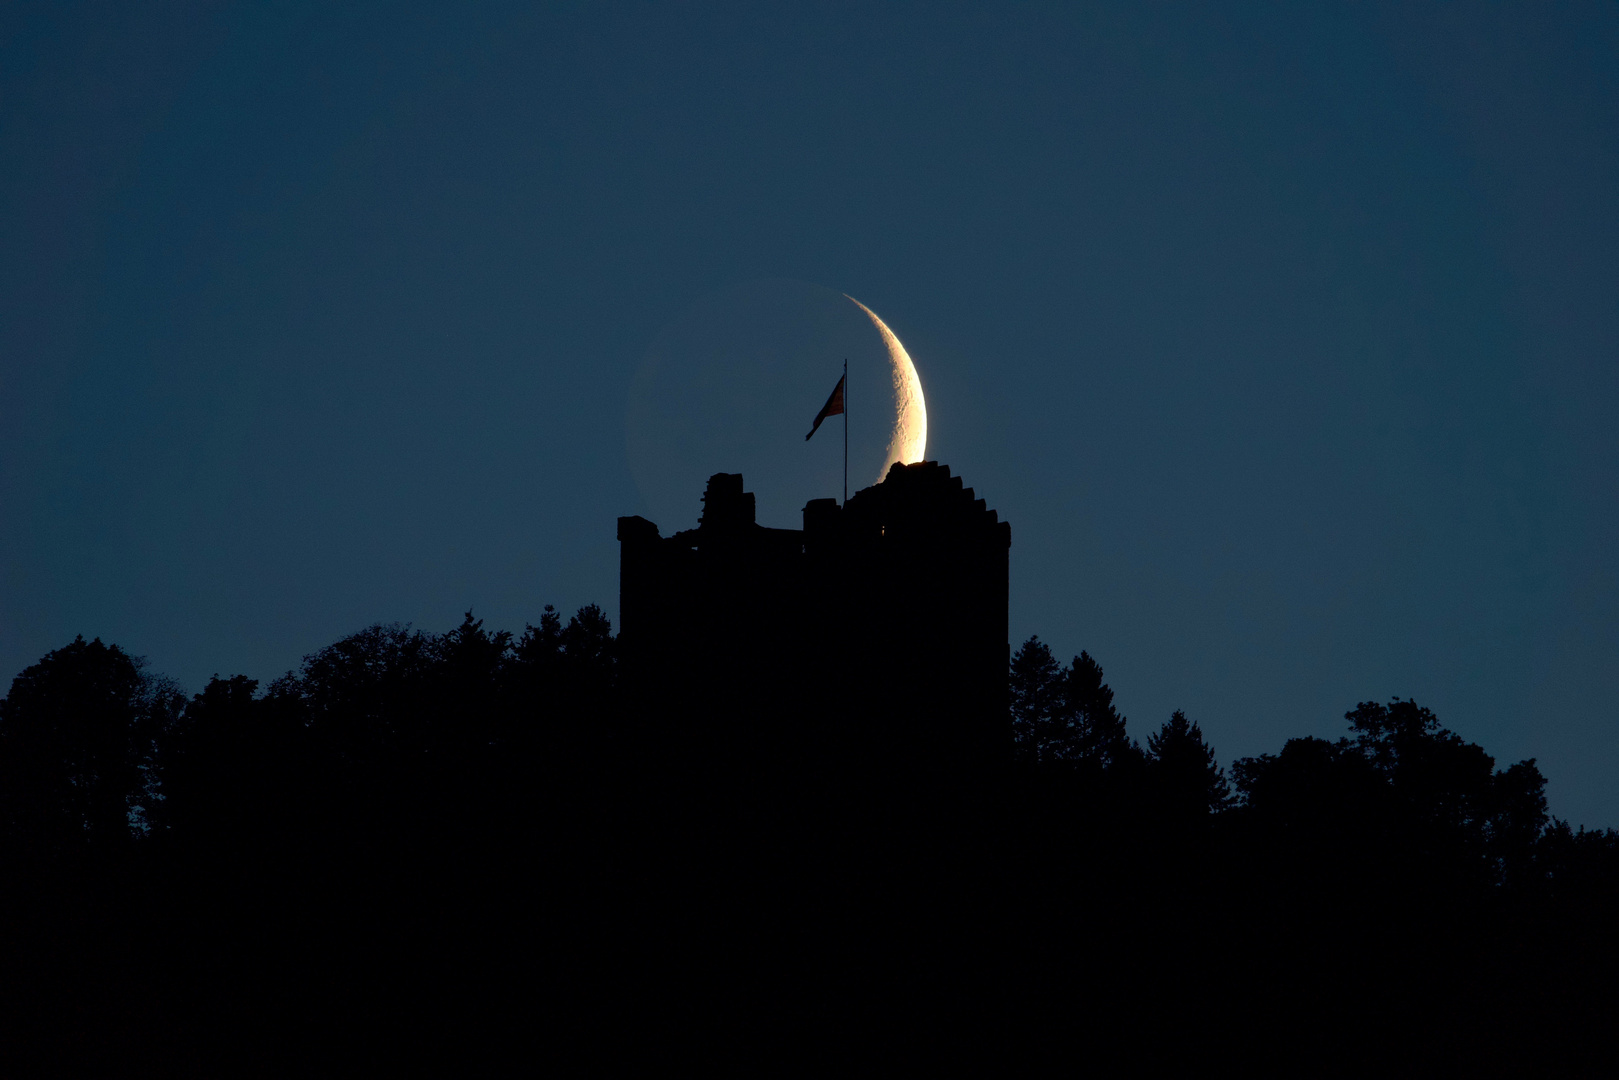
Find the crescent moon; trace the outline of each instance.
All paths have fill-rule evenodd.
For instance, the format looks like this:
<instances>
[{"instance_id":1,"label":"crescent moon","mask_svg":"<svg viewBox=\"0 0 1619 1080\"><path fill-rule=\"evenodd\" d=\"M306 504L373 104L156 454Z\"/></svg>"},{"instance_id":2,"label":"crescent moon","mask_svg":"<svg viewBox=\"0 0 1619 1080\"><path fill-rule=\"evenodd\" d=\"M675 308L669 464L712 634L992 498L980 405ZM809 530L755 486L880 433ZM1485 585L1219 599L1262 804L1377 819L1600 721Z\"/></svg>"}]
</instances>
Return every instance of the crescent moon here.
<instances>
[{"instance_id":1,"label":"crescent moon","mask_svg":"<svg viewBox=\"0 0 1619 1080\"><path fill-rule=\"evenodd\" d=\"M881 483L894 463L912 464L924 460L927 435L927 416L923 391L915 365L902 344L885 323L870 308L847 294L843 294L870 319L882 338L890 359L895 412L895 417L882 468L875 482Z\"/></svg>"}]
</instances>

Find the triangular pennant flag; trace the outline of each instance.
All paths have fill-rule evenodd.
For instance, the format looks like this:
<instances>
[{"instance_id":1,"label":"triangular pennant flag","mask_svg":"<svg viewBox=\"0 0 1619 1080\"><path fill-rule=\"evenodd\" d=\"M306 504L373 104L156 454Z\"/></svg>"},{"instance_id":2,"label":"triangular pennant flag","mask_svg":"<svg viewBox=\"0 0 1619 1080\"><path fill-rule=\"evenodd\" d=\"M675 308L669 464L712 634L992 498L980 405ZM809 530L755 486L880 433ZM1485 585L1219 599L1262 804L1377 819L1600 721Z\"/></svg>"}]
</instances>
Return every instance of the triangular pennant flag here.
<instances>
[{"instance_id":1,"label":"triangular pennant flag","mask_svg":"<svg viewBox=\"0 0 1619 1080\"><path fill-rule=\"evenodd\" d=\"M826 403L814 419L811 431L806 436L807 442L827 417L845 413L844 404L845 376L841 377L828 399Z\"/></svg>"}]
</instances>

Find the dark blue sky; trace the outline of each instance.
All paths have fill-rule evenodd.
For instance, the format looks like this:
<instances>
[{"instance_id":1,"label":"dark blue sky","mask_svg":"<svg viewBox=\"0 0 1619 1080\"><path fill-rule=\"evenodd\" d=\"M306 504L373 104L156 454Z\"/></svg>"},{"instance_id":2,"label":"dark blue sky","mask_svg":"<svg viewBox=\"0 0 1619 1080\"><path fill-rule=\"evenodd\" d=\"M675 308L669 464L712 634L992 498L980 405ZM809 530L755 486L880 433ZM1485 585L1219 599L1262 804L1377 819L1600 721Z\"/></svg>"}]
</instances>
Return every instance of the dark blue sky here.
<instances>
[{"instance_id":1,"label":"dark blue sky","mask_svg":"<svg viewBox=\"0 0 1619 1080\"><path fill-rule=\"evenodd\" d=\"M318 646L379 619L447 629L469 605L494 625L520 628L546 604L617 603L615 516L643 511L624 453L630 380L662 329L717 291L782 277L854 294L882 315L915 357L929 398L930 448L1013 523L1012 630L1101 660L1138 737L1184 707L1228 761L1305 733L1336 736L1357 700L1411 695L1502 759L1539 758L1557 815L1619 826L1619 232L1619 10L1611 5L1412 6L578 5L45 6L0 13L0 680L80 633L119 642L196 690L213 671L272 677Z\"/></svg>"}]
</instances>

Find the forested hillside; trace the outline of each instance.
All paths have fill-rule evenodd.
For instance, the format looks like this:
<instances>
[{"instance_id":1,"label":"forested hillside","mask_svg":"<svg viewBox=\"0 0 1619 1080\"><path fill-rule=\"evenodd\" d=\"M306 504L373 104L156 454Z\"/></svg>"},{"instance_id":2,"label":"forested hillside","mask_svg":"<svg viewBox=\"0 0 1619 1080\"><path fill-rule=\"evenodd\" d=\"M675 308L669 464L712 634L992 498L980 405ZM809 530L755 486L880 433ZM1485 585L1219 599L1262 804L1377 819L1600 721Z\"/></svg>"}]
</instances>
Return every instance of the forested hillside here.
<instances>
[{"instance_id":1,"label":"forested hillside","mask_svg":"<svg viewBox=\"0 0 1619 1080\"><path fill-rule=\"evenodd\" d=\"M1293 738L1274 753L1221 764L1195 720L1181 713L1133 730L1092 656L1061 663L1037 637L1019 647L1008 669L1012 741L970 800L852 771L899 794L884 800L821 799L829 776L749 775L747 761L699 738L705 703L628 691L608 619L593 605L564 620L550 608L520 634L487 631L472 615L444 635L379 624L318 650L277 680L219 676L191 695L115 645L76 639L18 675L0 706L0 824L3 828L6 967L29 999L4 1021L15 1038L61 1029L58 1052L103 1061L144 1060L212 1068L284 1064L336 1029L350 1061L406 1048L458 1060L540 1037L616 1060L649 1038L677 1053L749 1061L761 1046L797 1046L801 1061L874 1033L940 1047L971 1032L1029 1049L1072 1043L1100 1063L1227 1058L1329 1067L1403 1050L1435 1063L1578 1060L1607 1022L1619 886L1619 835L1551 819L1535 762L1499 763L1413 701L1355 704L1340 739Z\"/></svg>"}]
</instances>

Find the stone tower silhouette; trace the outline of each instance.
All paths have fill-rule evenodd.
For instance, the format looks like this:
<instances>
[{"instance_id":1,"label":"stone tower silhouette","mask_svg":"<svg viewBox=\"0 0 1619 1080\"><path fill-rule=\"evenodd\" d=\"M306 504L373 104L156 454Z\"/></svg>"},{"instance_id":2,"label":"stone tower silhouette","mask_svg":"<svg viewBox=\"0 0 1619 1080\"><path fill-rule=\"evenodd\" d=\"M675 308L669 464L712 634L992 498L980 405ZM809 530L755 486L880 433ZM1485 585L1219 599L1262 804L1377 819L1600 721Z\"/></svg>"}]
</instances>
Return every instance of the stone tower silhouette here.
<instances>
[{"instance_id":1,"label":"stone tower silhouette","mask_svg":"<svg viewBox=\"0 0 1619 1080\"><path fill-rule=\"evenodd\" d=\"M717 474L709 480L699 527L662 537L654 524L638 516L618 519L621 548L620 643L627 675L647 710L663 711L676 740L706 760L727 762L769 776L860 785L862 776L908 777L913 783L953 790L976 782L1009 755L1011 745L1007 707L1009 526L938 462L893 466L883 482L858 492L842 507L833 499L812 500L804 509L802 530L766 528L755 522L754 499L739 474Z\"/></svg>"}]
</instances>

